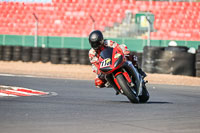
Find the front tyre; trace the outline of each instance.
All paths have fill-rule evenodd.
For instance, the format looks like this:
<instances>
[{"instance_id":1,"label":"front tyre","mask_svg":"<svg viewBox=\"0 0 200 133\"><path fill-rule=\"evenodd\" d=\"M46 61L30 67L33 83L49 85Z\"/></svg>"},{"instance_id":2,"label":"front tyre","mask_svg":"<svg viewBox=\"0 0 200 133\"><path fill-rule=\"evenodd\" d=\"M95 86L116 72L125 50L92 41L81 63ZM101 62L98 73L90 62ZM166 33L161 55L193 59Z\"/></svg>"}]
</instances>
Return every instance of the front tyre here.
<instances>
[{"instance_id":1,"label":"front tyre","mask_svg":"<svg viewBox=\"0 0 200 133\"><path fill-rule=\"evenodd\" d=\"M127 96L127 98L131 101L129 102L135 103L139 103L139 99L134 93L130 87L129 88L128 82L127 82L122 74L118 74L120 75L116 75L118 76L116 77L119 85L120 85L123 91L123 94Z\"/></svg>"}]
</instances>

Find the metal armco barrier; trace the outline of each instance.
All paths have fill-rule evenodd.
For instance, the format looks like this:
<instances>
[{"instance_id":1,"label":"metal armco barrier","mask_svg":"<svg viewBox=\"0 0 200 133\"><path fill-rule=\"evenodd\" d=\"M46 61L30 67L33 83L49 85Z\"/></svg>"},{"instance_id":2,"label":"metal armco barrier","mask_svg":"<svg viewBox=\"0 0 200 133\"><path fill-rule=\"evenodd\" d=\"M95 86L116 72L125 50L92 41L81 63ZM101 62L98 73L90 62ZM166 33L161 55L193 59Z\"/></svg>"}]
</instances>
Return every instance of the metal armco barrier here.
<instances>
[{"instance_id":1,"label":"metal armco barrier","mask_svg":"<svg viewBox=\"0 0 200 133\"><path fill-rule=\"evenodd\" d=\"M179 51L178 49L179 49L178 47L174 47L174 50L173 47L168 48L160 47L155 48L151 47L145 47L144 49L142 65L143 70L150 73L159 73L166 74L181 75L194 76L195 74L195 55L186 52L182 46Z\"/></svg>"}]
</instances>

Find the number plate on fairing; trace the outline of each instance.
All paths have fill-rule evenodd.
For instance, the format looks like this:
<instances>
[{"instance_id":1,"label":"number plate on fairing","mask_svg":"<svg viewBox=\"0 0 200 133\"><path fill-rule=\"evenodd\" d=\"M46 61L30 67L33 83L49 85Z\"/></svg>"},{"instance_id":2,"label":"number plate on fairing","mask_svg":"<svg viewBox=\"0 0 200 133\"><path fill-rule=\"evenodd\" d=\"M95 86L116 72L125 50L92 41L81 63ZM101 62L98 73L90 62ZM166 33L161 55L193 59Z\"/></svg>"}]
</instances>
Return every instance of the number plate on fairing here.
<instances>
[{"instance_id":1,"label":"number plate on fairing","mask_svg":"<svg viewBox=\"0 0 200 133\"><path fill-rule=\"evenodd\" d=\"M103 60L100 65L100 68L104 68L105 67L110 66L111 62L111 59L109 58L107 58Z\"/></svg>"}]
</instances>

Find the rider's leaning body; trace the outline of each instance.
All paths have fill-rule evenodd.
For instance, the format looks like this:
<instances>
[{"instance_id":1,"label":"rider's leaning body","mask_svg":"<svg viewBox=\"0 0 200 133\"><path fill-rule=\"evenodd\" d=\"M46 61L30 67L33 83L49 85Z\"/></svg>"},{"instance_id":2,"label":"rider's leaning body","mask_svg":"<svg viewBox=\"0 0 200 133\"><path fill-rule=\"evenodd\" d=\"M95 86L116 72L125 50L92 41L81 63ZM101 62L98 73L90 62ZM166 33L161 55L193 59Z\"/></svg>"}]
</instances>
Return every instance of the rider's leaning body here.
<instances>
[{"instance_id":1,"label":"rider's leaning body","mask_svg":"<svg viewBox=\"0 0 200 133\"><path fill-rule=\"evenodd\" d=\"M116 48L114 47L119 47L123 52L127 59L131 61L136 68L137 68L139 73L144 77L147 75L138 67L137 58L135 55L130 55L130 52L125 44L119 44L114 41L110 40L104 40L103 34L98 30L94 30L96 31L91 32L89 36L89 42L91 46L91 48L89 52L89 58L92 65L92 69L97 75L95 79L95 83L96 87L101 88L101 87L105 87L105 83L107 82L104 75L98 70L99 56L102 50L103 50L107 47Z\"/></svg>"}]
</instances>

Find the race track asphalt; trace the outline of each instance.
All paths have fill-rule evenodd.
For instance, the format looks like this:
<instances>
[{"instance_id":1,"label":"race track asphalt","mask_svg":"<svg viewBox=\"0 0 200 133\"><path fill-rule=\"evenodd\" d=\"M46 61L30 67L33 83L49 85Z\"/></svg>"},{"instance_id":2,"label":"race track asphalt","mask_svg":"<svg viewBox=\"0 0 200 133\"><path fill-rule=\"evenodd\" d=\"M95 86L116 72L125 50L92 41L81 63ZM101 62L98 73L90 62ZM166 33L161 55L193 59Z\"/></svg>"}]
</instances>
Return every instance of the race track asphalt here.
<instances>
[{"instance_id":1,"label":"race track asphalt","mask_svg":"<svg viewBox=\"0 0 200 133\"><path fill-rule=\"evenodd\" d=\"M47 92L51 92L50 95L42 96L20 97L0 97L0 133L200 133L200 87L161 85L147 84L150 94L150 100L145 104L133 104L129 103L126 97L121 95L116 96L114 90L111 88L105 88L99 89L94 87L93 81L85 80L57 79L44 78L24 77L0 76L0 85L5 85L23 87L39 90Z\"/></svg>"}]
</instances>

